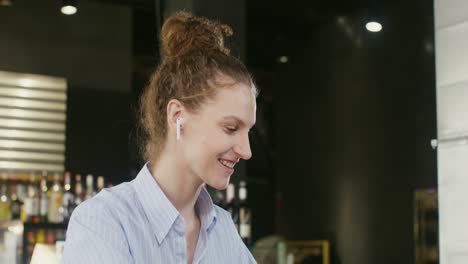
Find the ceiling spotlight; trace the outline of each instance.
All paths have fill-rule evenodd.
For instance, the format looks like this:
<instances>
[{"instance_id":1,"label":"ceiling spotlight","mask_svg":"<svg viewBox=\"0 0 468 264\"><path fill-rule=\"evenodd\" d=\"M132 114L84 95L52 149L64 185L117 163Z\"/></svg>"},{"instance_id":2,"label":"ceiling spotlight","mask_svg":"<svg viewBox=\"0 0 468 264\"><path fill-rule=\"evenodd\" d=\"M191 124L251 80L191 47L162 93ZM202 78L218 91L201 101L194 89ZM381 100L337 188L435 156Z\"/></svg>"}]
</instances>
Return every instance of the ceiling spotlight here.
<instances>
[{"instance_id":1,"label":"ceiling spotlight","mask_svg":"<svg viewBox=\"0 0 468 264\"><path fill-rule=\"evenodd\" d=\"M366 24L366 29L371 32L378 32L382 30L382 24L378 23L380 22L375 21L371 21Z\"/></svg>"},{"instance_id":2,"label":"ceiling spotlight","mask_svg":"<svg viewBox=\"0 0 468 264\"><path fill-rule=\"evenodd\" d=\"M63 0L63 3L61 8L61 12L66 15L74 15L77 11L77 5L75 0Z\"/></svg>"},{"instance_id":3,"label":"ceiling spotlight","mask_svg":"<svg viewBox=\"0 0 468 264\"><path fill-rule=\"evenodd\" d=\"M287 56L280 56L278 59L279 62L282 63L287 63L289 59L288 58Z\"/></svg>"}]
</instances>

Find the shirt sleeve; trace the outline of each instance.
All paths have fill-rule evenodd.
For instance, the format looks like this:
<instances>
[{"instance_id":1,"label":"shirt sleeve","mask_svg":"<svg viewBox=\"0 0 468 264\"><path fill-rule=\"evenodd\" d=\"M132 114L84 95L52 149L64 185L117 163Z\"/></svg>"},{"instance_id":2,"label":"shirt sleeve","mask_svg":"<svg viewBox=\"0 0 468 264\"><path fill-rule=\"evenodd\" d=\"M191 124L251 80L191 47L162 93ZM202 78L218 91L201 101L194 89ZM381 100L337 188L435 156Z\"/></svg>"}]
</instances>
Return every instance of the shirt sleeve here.
<instances>
[{"instance_id":1,"label":"shirt sleeve","mask_svg":"<svg viewBox=\"0 0 468 264\"><path fill-rule=\"evenodd\" d=\"M62 263L66 264L85 263L89 264L116 263L133 263L128 244L124 231L116 218L109 211L104 202L97 199L90 199L75 209L69 222L64 250L63 254Z\"/></svg>"}]
</instances>

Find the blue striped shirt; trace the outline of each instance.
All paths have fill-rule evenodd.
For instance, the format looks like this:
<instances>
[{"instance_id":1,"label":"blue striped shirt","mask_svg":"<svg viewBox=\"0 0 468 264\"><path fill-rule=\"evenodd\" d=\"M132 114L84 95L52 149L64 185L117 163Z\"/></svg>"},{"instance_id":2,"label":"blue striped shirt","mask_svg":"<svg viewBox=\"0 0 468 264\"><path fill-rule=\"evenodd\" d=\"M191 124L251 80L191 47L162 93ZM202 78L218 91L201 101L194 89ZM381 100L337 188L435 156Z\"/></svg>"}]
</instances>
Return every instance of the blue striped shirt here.
<instances>
[{"instance_id":1,"label":"blue striped shirt","mask_svg":"<svg viewBox=\"0 0 468 264\"><path fill-rule=\"evenodd\" d=\"M133 181L124 183L102 191L92 199L86 201L76 208L69 223L63 257L63 263L85 263L89 264L98 263L142 263L187 264L186 243L184 232L184 220L162 191L145 165ZM201 227L192 263L202 264L219 263L247 264L256 263L253 257L239 236L229 213L218 206L214 205L206 189L202 188L196 203L196 210L201 220Z\"/></svg>"}]
</instances>

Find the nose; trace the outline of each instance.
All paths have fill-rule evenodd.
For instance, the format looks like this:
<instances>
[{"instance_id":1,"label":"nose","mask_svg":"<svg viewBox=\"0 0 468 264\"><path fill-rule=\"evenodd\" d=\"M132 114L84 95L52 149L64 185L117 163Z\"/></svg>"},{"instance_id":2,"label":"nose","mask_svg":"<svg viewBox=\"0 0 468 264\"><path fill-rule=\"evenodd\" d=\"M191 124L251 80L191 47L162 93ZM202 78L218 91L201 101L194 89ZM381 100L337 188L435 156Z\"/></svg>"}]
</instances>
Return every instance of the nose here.
<instances>
[{"instance_id":1,"label":"nose","mask_svg":"<svg viewBox=\"0 0 468 264\"><path fill-rule=\"evenodd\" d=\"M234 152L242 159L247 160L251 158L252 156L252 154L250 146L249 138L248 134L240 137L238 142L237 143L234 147Z\"/></svg>"}]
</instances>

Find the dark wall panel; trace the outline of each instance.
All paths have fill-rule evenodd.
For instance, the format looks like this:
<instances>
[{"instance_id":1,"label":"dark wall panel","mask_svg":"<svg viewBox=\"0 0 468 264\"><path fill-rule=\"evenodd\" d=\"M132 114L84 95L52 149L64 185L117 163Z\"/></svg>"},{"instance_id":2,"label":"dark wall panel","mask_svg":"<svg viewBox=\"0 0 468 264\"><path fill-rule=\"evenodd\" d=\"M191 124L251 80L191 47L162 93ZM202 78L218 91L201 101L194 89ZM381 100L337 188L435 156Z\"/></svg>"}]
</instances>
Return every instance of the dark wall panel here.
<instances>
[{"instance_id":1,"label":"dark wall panel","mask_svg":"<svg viewBox=\"0 0 468 264\"><path fill-rule=\"evenodd\" d=\"M289 63L277 65L274 88L275 116L275 129L277 188L283 204L277 223L277 231L290 239L314 239L327 238L332 240L333 263L354 264L389 263L412 263L414 258L413 247L413 193L416 188L436 187L436 154L430 147L429 140L436 137L435 122L435 89L434 55L432 50L427 48L433 41L431 17L404 10L405 6L387 5L384 30L374 35L364 30L364 17L360 14L345 16L341 22L335 17L318 21L311 19L299 28L292 24L289 28L295 28L295 40L289 43L290 49L283 49L281 53L289 56Z\"/></svg>"}]
</instances>

